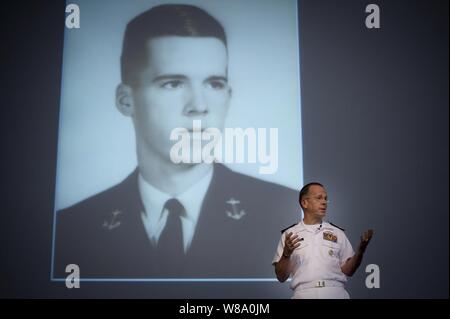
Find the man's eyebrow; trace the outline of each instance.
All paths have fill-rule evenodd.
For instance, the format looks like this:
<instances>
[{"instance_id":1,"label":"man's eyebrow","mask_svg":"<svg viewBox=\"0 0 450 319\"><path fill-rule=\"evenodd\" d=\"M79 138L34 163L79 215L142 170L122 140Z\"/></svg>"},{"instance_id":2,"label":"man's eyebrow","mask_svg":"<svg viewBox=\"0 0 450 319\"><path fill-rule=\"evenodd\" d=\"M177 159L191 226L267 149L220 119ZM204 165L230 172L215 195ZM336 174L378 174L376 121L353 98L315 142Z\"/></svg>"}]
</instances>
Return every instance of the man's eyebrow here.
<instances>
[{"instance_id":1,"label":"man's eyebrow","mask_svg":"<svg viewBox=\"0 0 450 319\"><path fill-rule=\"evenodd\" d=\"M184 80L188 78L184 75L178 74L164 74L166 75L161 75L154 78L154 79L151 81L155 83L156 82L168 80Z\"/></svg>"},{"instance_id":2,"label":"man's eyebrow","mask_svg":"<svg viewBox=\"0 0 450 319\"><path fill-rule=\"evenodd\" d=\"M154 83L162 81L171 80L186 80L188 77L184 75L180 74L166 74L158 76L157 76L151 81ZM226 83L228 83L228 79L226 76L212 75L214 76L210 76L205 80L208 81L222 81Z\"/></svg>"},{"instance_id":3,"label":"man's eyebrow","mask_svg":"<svg viewBox=\"0 0 450 319\"><path fill-rule=\"evenodd\" d=\"M228 82L228 78L225 76L211 76L207 78L206 81L222 81L226 83Z\"/></svg>"}]
</instances>

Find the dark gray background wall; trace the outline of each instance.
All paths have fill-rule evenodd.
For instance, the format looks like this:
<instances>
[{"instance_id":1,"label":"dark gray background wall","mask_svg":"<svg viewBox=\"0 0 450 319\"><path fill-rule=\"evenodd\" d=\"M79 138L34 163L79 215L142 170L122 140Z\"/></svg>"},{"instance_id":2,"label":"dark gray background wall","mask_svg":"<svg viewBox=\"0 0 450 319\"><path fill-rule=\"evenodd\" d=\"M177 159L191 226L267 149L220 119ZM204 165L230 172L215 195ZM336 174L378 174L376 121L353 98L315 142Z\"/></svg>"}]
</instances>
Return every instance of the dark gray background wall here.
<instances>
[{"instance_id":1,"label":"dark gray background wall","mask_svg":"<svg viewBox=\"0 0 450 319\"><path fill-rule=\"evenodd\" d=\"M347 229L346 233L355 246L363 229L375 228L375 235L359 271L349 282L348 288L353 298L448 298L448 216L449 212L448 185L448 1L318 1L309 0L299 2L301 54L302 113L305 181L316 180L326 184L331 201L328 219ZM0 297L92 297L197 298L288 298L291 294L286 284L271 283L129 284L83 284L83 289L67 291L63 285L49 282L59 97L63 41L64 1L47 1L41 0L2 5L2 65L1 150L1 202ZM381 30L369 30L364 27L365 5L375 3L381 7ZM379 265L381 272L381 288L369 290L364 286L364 266L371 263Z\"/></svg>"},{"instance_id":2,"label":"dark gray background wall","mask_svg":"<svg viewBox=\"0 0 450 319\"><path fill-rule=\"evenodd\" d=\"M361 268L348 285L354 297L401 298L417 298L448 297L448 71L448 1L304 1L300 7L302 47L301 57L305 180L320 180L327 186L331 201L329 218L346 229L352 243L356 243L362 230L371 227L375 228L375 235L363 264L374 263L381 267L381 289L367 290L364 285L365 271ZM379 4L381 11L381 26L380 30L366 29L363 23L364 9L369 2Z\"/></svg>"}]
</instances>

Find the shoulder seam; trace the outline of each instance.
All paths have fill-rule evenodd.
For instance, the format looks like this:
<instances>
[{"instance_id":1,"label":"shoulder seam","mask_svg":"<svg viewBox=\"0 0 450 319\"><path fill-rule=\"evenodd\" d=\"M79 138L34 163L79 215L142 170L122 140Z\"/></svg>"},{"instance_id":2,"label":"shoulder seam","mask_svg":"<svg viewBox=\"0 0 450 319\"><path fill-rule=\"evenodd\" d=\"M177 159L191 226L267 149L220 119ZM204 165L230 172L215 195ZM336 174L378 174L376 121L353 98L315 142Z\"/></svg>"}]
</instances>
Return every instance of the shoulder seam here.
<instances>
[{"instance_id":1,"label":"shoulder seam","mask_svg":"<svg viewBox=\"0 0 450 319\"><path fill-rule=\"evenodd\" d=\"M329 224L345 232L345 229L342 228L330 222L329 223Z\"/></svg>"},{"instance_id":2,"label":"shoulder seam","mask_svg":"<svg viewBox=\"0 0 450 319\"><path fill-rule=\"evenodd\" d=\"M281 233L283 233L290 228L298 224L299 223L295 223L293 224L288 227L281 230Z\"/></svg>"}]
</instances>

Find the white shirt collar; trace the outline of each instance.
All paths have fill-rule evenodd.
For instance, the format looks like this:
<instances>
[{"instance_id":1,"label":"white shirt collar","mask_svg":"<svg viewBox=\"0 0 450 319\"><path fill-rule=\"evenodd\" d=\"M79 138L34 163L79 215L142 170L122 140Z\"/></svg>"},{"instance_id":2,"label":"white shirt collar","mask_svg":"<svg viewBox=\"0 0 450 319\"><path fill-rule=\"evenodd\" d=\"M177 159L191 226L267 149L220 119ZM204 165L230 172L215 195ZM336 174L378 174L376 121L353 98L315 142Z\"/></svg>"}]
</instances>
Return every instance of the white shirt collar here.
<instances>
[{"instance_id":1,"label":"white shirt collar","mask_svg":"<svg viewBox=\"0 0 450 319\"><path fill-rule=\"evenodd\" d=\"M202 203L211 182L213 174L213 168L208 173L193 185L182 193L175 197L159 190L149 183L139 173L138 181L138 185L145 212L141 212L141 217L147 232L148 237L153 244L156 244L164 228L167 218L167 210L163 209L165 202L172 198L178 199L185 209L186 214L181 218L182 222L184 249L187 251L192 241L197 223L201 210Z\"/></svg>"},{"instance_id":2,"label":"white shirt collar","mask_svg":"<svg viewBox=\"0 0 450 319\"><path fill-rule=\"evenodd\" d=\"M302 220L300 224L301 227L307 231L312 232L316 232L322 230L323 226L323 220L322 222L318 224L310 225L305 224L303 220Z\"/></svg>"}]
</instances>

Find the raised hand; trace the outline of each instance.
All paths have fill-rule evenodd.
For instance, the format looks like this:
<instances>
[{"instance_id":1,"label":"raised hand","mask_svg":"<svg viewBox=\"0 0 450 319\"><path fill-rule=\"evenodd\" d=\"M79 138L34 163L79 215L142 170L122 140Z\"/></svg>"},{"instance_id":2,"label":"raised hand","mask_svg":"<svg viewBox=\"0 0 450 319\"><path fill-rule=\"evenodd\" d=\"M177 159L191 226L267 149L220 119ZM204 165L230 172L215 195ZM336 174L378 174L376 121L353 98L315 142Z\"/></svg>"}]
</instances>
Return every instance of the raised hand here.
<instances>
[{"instance_id":1,"label":"raised hand","mask_svg":"<svg viewBox=\"0 0 450 319\"><path fill-rule=\"evenodd\" d=\"M300 241L302 240L298 238L298 235L293 235L292 231L291 233L290 231L288 234L287 232L285 239L285 243L283 251L283 256L286 257L290 257L294 250L300 246Z\"/></svg>"},{"instance_id":2,"label":"raised hand","mask_svg":"<svg viewBox=\"0 0 450 319\"><path fill-rule=\"evenodd\" d=\"M374 233L372 229L369 229L362 234L360 238L359 250L362 252L364 252L368 245Z\"/></svg>"}]
</instances>

